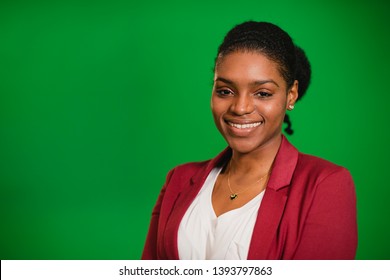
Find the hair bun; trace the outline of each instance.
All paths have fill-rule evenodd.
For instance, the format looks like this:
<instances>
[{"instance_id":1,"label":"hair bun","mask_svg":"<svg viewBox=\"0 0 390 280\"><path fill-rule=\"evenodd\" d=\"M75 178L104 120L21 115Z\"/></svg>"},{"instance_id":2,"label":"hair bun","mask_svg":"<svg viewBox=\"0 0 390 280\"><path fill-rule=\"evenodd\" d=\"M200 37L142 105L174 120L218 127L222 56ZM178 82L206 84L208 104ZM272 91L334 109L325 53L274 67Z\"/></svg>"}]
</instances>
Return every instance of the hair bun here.
<instances>
[{"instance_id":1,"label":"hair bun","mask_svg":"<svg viewBox=\"0 0 390 280\"><path fill-rule=\"evenodd\" d=\"M304 94L305 94L310 83L311 77L311 66L309 61L304 51L300 47L296 46L295 45L296 66L296 72L295 77L297 81L298 79L298 90L299 94L298 96L298 100L300 100Z\"/></svg>"}]
</instances>

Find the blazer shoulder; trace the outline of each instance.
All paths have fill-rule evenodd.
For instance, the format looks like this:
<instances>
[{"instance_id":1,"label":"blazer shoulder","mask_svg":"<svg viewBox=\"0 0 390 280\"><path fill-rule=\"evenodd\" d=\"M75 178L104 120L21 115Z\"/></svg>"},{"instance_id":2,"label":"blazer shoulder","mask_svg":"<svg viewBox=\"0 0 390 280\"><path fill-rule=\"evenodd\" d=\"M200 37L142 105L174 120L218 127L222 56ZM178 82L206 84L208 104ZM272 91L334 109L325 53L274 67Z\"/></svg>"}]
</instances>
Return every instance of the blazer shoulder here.
<instances>
[{"instance_id":1,"label":"blazer shoulder","mask_svg":"<svg viewBox=\"0 0 390 280\"><path fill-rule=\"evenodd\" d=\"M181 176L190 177L196 177L193 179L200 179L197 177L204 177L204 175L209 173L214 167L218 166L223 165L226 161L231 155L231 148L227 147L215 157L211 159L209 159L202 161L197 161L180 164L170 171Z\"/></svg>"},{"instance_id":2,"label":"blazer shoulder","mask_svg":"<svg viewBox=\"0 0 390 280\"><path fill-rule=\"evenodd\" d=\"M181 182L190 180L196 175L203 172L209 164L211 160L206 160L204 161L191 162L180 164L175 167L169 172L171 176L170 177L170 181L173 181L177 183L179 181Z\"/></svg>"},{"instance_id":3,"label":"blazer shoulder","mask_svg":"<svg viewBox=\"0 0 390 280\"><path fill-rule=\"evenodd\" d=\"M309 174L317 176L319 179L327 177L334 174L337 174L343 177L351 177L350 173L347 168L341 166L322 158L312 155L301 153L299 153L297 167L298 171L304 171Z\"/></svg>"},{"instance_id":4,"label":"blazer shoulder","mask_svg":"<svg viewBox=\"0 0 390 280\"><path fill-rule=\"evenodd\" d=\"M191 162L180 164L173 168L173 172L177 174L185 174L192 175L196 173L206 167L210 161L211 160L207 160L203 161Z\"/></svg>"}]
</instances>

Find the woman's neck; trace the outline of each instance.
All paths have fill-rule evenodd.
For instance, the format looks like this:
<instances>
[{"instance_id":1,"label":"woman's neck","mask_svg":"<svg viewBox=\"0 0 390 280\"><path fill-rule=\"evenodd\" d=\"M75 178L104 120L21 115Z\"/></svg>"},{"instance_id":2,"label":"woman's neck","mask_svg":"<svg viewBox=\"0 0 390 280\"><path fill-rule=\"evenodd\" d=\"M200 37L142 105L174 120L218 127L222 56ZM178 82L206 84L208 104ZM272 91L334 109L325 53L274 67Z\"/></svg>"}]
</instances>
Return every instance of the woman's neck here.
<instances>
[{"instance_id":1,"label":"woman's neck","mask_svg":"<svg viewBox=\"0 0 390 280\"><path fill-rule=\"evenodd\" d=\"M278 140L257 149L249 153L240 153L234 150L232 152L232 156L231 161L229 165L230 172L234 172L236 174L262 174L268 172L271 168L281 143L282 138L281 136Z\"/></svg>"}]
</instances>

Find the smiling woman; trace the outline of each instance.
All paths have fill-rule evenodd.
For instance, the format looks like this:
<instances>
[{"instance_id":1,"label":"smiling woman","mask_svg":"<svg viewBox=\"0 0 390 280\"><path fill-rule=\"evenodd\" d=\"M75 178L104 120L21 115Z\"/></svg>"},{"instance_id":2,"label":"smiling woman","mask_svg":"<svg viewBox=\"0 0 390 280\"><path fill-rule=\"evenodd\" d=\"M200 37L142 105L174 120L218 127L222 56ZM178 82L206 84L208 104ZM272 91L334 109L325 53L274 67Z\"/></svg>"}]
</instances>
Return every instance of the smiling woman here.
<instances>
[{"instance_id":1,"label":"smiling woman","mask_svg":"<svg viewBox=\"0 0 390 280\"><path fill-rule=\"evenodd\" d=\"M243 153L247 153L257 148L266 144L273 145L276 150L280 143L280 134L286 109L294 104L298 96L297 85L297 81L288 89L285 81L279 72L277 63L269 59L265 55L252 51L237 51L220 58L215 70L215 80L211 104L216 125L232 149Z\"/></svg>"},{"instance_id":2,"label":"smiling woman","mask_svg":"<svg viewBox=\"0 0 390 280\"><path fill-rule=\"evenodd\" d=\"M286 133L293 133L286 112L294 109L294 105L307 89L310 79L310 66L304 52L294 45L289 35L274 24L263 22L246 22L233 28L226 36L218 51L214 72L214 83L211 101L211 108L216 126L228 144L228 148L212 160L181 165L170 172L153 211L151 223L143 254L143 259L353 259L356 253L357 241L356 204L354 183L348 171L344 168L319 158L301 153L289 143L282 133L283 122L289 123Z\"/></svg>"}]
</instances>

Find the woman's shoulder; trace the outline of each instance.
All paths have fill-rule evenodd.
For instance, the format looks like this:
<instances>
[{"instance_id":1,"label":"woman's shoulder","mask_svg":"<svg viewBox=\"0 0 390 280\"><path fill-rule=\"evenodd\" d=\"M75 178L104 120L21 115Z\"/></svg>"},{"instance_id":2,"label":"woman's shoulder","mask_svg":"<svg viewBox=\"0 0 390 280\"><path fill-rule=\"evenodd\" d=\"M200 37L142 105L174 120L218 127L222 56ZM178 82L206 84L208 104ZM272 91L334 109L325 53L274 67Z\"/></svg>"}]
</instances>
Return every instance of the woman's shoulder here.
<instances>
[{"instance_id":1,"label":"woman's shoulder","mask_svg":"<svg viewBox=\"0 0 390 280\"><path fill-rule=\"evenodd\" d=\"M195 173L204 168L209 164L211 160L206 160L202 161L196 161L180 164L174 167L173 170L176 173Z\"/></svg>"},{"instance_id":2,"label":"woman's shoulder","mask_svg":"<svg viewBox=\"0 0 390 280\"><path fill-rule=\"evenodd\" d=\"M332 169L336 168L341 168L343 167L326 159L313 155L300 152L299 153L299 159L298 159L301 164L312 166L314 165L323 168L328 168Z\"/></svg>"},{"instance_id":3,"label":"woman's shoulder","mask_svg":"<svg viewBox=\"0 0 390 280\"><path fill-rule=\"evenodd\" d=\"M223 165L231 155L231 151L229 147L227 147L216 156L216 157L209 159L201 161L194 161L181 164L173 168L172 172L180 174L185 174L192 175L196 174L201 173L201 174L210 172L214 167L217 167Z\"/></svg>"},{"instance_id":4,"label":"woman's shoulder","mask_svg":"<svg viewBox=\"0 0 390 280\"><path fill-rule=\"evenodd\" d=\"M283 136L281 147L279 151L279 155L277 157L278 171L293 175L294 173L294 177L304 179L304 178L312 180L312 179L319 180L333 174L333 177L351 177L349 171L344 167L328 160L317 156L301 152L296 148Z\"/></svg>"},{"instance_id":5,"label":"woman's shoulder","mask_svg":"<svg viewBox=\"0 0 390 280\"><path fill-rule=\"evenodd\" d=\"M324 178L331 175L339 175L343 177L351 177L350 173L347 168L320 157L312 155L299 152L298 160L296 170L300 172Z\"/></svg>"}]
</instances>

